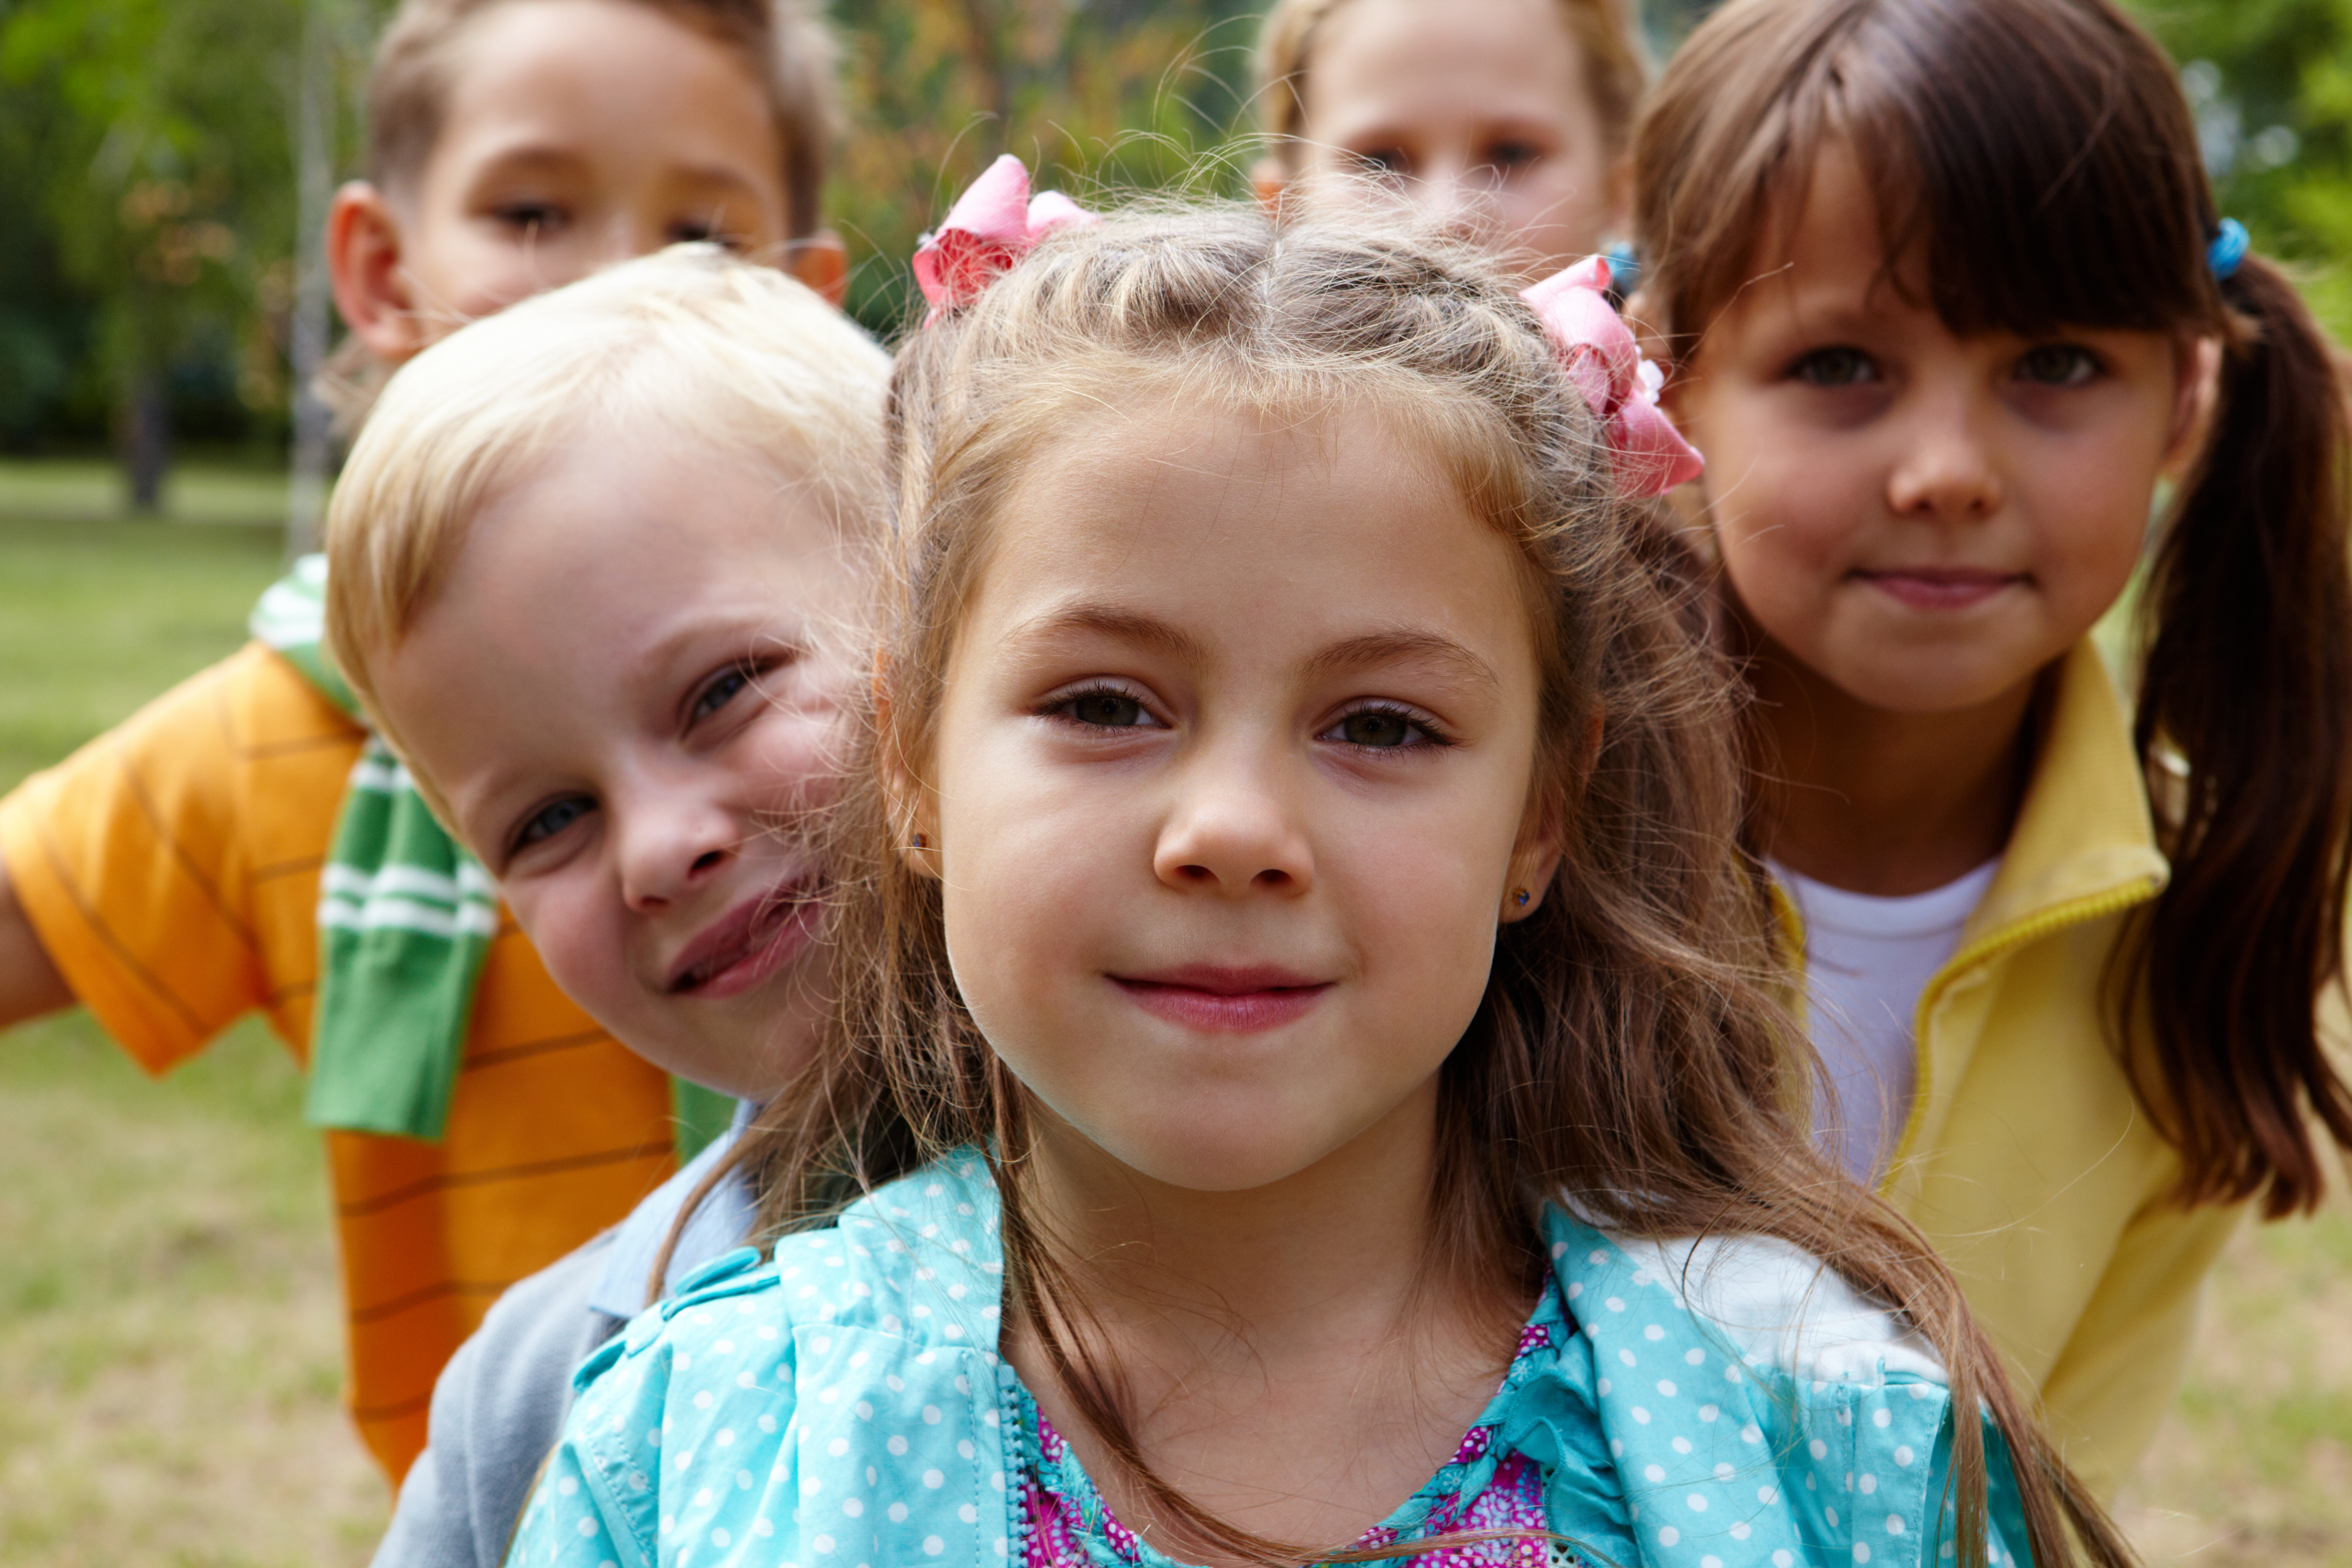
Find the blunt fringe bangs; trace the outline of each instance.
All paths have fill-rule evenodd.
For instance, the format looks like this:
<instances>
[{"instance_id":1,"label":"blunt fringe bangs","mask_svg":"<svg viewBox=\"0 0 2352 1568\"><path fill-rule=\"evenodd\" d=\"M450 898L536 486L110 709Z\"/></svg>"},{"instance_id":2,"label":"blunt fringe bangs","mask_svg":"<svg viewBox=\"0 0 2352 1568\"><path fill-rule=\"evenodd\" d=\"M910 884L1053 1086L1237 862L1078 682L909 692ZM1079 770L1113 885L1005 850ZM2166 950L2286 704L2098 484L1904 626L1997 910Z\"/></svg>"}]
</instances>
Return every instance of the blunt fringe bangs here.
<instances>
[{"instance_id":1,"label":"blunt fringe bangs","mask_svg":"<svg viewBox=\"0 0 2352 1568\"><path fill-rule=\"evenodd\" d=\"M2344 982L2343 942L2352 870L2352 572L2347 570L2346 406L2334 353L2284 270L2257 254L2217 282L2205 258L2218 222L2189 110L2169 60L2111 0L1733 0L1697 28L1663 78L1636 140L1637 232L1647 263L1639 306L1684 362L1701 352L1708 326L1773 258L1824 147L1842 142L1859 161L1876 208L1889 287L1924 275L1931 306L1953 332L2037 335L2065 327L2164 331L2219 341L2222 373L2203 451L2156 532L2141 595L2135 738L2171 882L2126 933L2110 973L2109 1028L2142 1108L2182 1155L2182 1203L2259 1202L2271 1217L2316 1206L2328 1181L2315 1133L2352 1146L2352 1097L2316 1030L2318 994Z\"/></svg>"}]
</instances>

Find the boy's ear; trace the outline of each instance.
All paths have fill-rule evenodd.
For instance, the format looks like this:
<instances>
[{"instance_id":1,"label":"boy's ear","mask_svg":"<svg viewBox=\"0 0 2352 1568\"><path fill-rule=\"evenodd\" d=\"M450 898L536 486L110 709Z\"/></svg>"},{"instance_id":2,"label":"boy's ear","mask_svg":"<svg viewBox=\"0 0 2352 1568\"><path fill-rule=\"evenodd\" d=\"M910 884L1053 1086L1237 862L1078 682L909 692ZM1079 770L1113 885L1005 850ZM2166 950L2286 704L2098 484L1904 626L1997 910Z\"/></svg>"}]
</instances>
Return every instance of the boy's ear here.
<instances>
[{"instance_id":1,"label":"boy's ear","mask_svg":"<svg viewBox=\"0 0 2352 1568\"><path fill-rule=\"evenodd\" d=\"M846 297L847 262L845 244L834 231L826 229L793 245L786 268L789 274L839 309Z\"/></svg>"},{"instance_id":2,"label":"boy's ear","mask_svg":"<svg viewBox=\"0 0 2352 1568\"><path fill-rule=\"evenodd\" d=\"M383 193L367 181L346 182L335 194L327 223L326 247L329 273L337 307L348 329L385 364L399 364L424 347L404 266L404 234L397 216Z\"/></svg>"}]
</instances>

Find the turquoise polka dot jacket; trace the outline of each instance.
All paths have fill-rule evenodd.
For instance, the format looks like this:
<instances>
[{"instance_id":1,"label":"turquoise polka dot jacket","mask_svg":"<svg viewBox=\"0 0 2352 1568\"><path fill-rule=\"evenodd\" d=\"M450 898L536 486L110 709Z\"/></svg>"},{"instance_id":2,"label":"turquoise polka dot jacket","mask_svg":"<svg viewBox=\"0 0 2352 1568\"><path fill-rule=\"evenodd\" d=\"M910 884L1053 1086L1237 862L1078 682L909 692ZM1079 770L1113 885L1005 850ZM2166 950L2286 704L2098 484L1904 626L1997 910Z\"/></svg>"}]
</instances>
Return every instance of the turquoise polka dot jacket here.
<instances>
[{"instance_id":1,"label":"turquoise polka dot jacket","mask_svg":"<svg viewBox=\"0 0 2352 1568\"><path fill-rule=\"evenodd\" d=\"M509 1564L595 1568L899 1568L934 1563L992 1567L1022 1562L1017 1376L996 1353L1003 1277L995 1191L979 1158L964 1154L877 1189L827 1228L784 1237L767 1264L748 1247L708 1264L581 1366L566 1431L520 1521ZM1862 1300L1803 1254L1774 1242L1649 1243L1612 1239L1555 1205L1544 1224L1575 1333L1542 1374L1505 1391L1485 1465L1520 1453L1541 1467L1548 1525L1574 1544L1559 1559L1663 1568L1927 1567L1952 1558L1945 1490L1953 1408L1938 1363L1900 1320ZM2003 1447L1990 1428L1994 1563L2021 1562L2025 1538Z\"/></svg>"}]
</instances>

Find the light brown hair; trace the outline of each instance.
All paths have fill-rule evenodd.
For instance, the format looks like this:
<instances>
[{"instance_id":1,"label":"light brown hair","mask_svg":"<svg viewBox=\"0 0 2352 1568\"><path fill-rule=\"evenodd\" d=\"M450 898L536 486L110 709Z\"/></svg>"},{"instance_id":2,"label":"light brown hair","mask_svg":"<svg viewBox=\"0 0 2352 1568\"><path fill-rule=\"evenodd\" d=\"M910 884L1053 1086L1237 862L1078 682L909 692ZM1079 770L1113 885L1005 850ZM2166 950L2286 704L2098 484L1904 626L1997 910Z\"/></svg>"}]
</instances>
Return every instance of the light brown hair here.
<instances>
[{"instance_id":1,"label":"light brown hair","mask_svg":"<svg viewBox=\"0 0 2352 1568\"><path fill-rule=\"evenodd\" d=\"M1086 1419L1163 1521L1252 1562L1295 1562L1309 1553L1211 1517L1151 1472L1133 1438L1115 1375L1068 1327L1089 1321L1073 1269L1026 1196L1029 1098L982 1037L954 984L938 883L908 867L896 775L925 779L963 613L988 566L992 518L1074 410L1153 396L1306 425L1356 409L1395 421L1434 456L1472 511L1517 546L1540 678L1535 801L1563 830L1561 869L1534 914L1502 929L1479 1014L1442 1069L1433 1270L1523 1298L1545 1268L1538 1211L1564 1196L1601 1226L1637 1237L1769 1236L1808 1249L1860 1289L1907 1313L1949 1367L1960 1560L1983 1561L1988 1467L1980 1400L2012 1452L2035 1558L2045 1568L2082 1560L2121 1563L2126 1552L2038 1431L1945 1269L1916 1233L1813 1150L1792 1108L1808 1104L1808 1047L1775 1001L1763 888L1736 839L1743 796L1732 677L1691 615L1702 579L1674 535L1612 488L1606 449L1532 312L1490 262L1462 247L1365 226L1276 226L1257 208L1216 208L1125 216L1051 235L974 303L919 331L900 352L888 427L898 504L885 683L826 853L845 897L832 928L842 974L827 1045L740 1145L771 1232L821 1214L848 1182L878 1180L950 1147L986 1150L1003 1200L1009 1297ZM1312 1552L1310 1561L1360 1561L1426 1549L1407 1542L1381 1551Z\"/></svg>"},{"instance_id":2,"label":"light brown hair","mask_svg":"<svg viewBox=\"0 0 2352 1568\"><path fill-rule=\"evenodd\" d=\"M1627 0L1553 0L1559 21L1578 45L1584 62L1585 80L1610 155L1622 155L1631 140L1635 115L1650 74L1648 57ZM1349 0L1278 0L1266 16L1254 65L1261 119L1274 141L1273 152L1287 173L1297 173L1301 138L1307 137L1307 99L1314 49L1319 31Z\"/></svg>"},{"instance_id":3,"label":"light brown hair","mask_svg":"<svg viewBox=\"0 0 2352 1568\"><path fill-rule=\"evenodd\" d=\"M835 108L836 45L812 0L629 0L713 40L737 55L767 100L781 149L787 239L804 239L817 232ZM506 0L404 0L379 43L368 80L368 177L387 192L400 190L419 177L438 140L456 74L461 68L470 24Z\"/></svg>"},{"instance_id":4,"label":"light brown hair","mask_svg":"<svg viewBox=\"0 0 2352 1568\"><path fill-rule=\"evenodd\" d=\"M2145 647L2134 733L2172 878L2150 911L2133 922L2110 970L2110 1026L2143 1109L2182 1155L2184 1203L2261 1202L2273 1217L2318 1204L2326 1169L2310 1124L2352 1145L2352 1093L2323 1051L2314 1013L2320 992L2341 980L2346 900L2352 883L2352 582L2347 567L2345 404L2328 346L2284 272L2253 255L2219 281L2206 261L2219 222L2190 112L2169 61L2139 26L2107 0L1733 0L1696 30L1664 75L1638 136L1634 167L1644 316L1685 358L1777 242L1826 145L1850 146L1874 203L1889 287L1907 258L1923 259L1928 301L1952 331L2040 333L2068 326L2211 334L2224 345L2221 387L2204 453L2158 529L2140 607Z\"/></svg>"}]
</instances>

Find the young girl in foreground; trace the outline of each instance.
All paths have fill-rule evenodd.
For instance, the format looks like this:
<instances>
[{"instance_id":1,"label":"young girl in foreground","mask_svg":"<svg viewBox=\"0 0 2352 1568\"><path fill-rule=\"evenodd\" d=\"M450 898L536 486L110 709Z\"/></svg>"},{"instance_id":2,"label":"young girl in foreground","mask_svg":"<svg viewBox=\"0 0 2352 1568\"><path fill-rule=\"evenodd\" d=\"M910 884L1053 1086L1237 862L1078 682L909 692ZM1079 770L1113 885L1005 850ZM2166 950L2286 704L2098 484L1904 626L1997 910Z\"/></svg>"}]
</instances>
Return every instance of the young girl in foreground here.
<instances>
[{"instance_id":1,"label":"young girl in foreground","mask_svg":"<svg viewBox=\"0 0 2352 1568\"><path fill-rule=\"evenodd\" d=\"M2325 1138L2352 1139L2352 1097L2320 1049L2314 999L2339 975L2352 777L2352 591L2347 582L2344 411L2324 344L2291 287L2213 209L2189 112L2162 53L2105 0L1734 0L1695 33L1663 79L1637 150L1645 277L1634 310L1685 354L1667 398L1685 431L1707 452L1706 510L1760 709L1754 835L1802 911L1816 1039L1839 1085L1844 1163L1937 1243L1994 1340L2041 1394L2071 1463L2105 1493L2136 1463L2178 1384L2202 1278L2251 1199L2275 1217L2317 1201ZM2136 713L2121 703L2089 636L2147 552ZM2165 473L2186 472L2159 529L2147 524Z\"/></svg>"},{"instance_id":2,"label":"young girl in foreground","mask_svg":"<svg viewBox=\"0 0 2352 1568\"><path fill-rule=\"evenodd\" d=\"M838 1216L715 1268L599 1356L517 1543L517 1563L1115 1564L1323 1561L1736 1564L1963 1561L2123 1559L2027 1418L1941 1268L1880 1205L1822 1164L1783 1106L1803 1101L1764 990L1761 905L1733 844L1739 795L1726 674L1686 634L1664 559L1612 480L1654 489L1696 465L1662 433L1596 267L1522 299L1467 254L1212 211L1060 227L984 290L942 279L942 308L903 352L894 385L903 598L884 658L872 760L845 808L840 1047L769 1112L755 1153L772 1224L801 1218L828 1174L866 1161L894 1104L930 1159ZM940 271L985 243L950 228Z\"/></svg>"}]
</instances>

